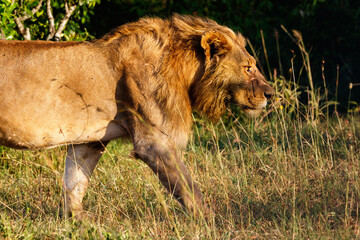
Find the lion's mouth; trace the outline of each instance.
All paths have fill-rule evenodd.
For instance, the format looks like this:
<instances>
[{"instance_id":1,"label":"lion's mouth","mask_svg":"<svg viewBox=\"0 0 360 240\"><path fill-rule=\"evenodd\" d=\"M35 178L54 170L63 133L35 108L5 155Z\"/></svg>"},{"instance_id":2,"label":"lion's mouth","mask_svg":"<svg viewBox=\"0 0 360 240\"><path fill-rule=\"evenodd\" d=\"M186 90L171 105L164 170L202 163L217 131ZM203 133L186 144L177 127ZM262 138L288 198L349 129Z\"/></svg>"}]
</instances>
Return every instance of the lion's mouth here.
<instances>
[{"instance_id":1,"label":"lion's mouth","mask_svg":"<svg viewBox=\"0 0 360 240\"><path fill-rule=\"evenodd\" d=\"M243 110L255 110L259 108L257 108L251 107L242 105L242 106L239 107Z\"/></svg>"},{"instance_id":2,"label":"lion's mouth","mask_svg":"<svg viewBox=\"0 0 360 240\"><path fill-rule=\"evenodd\" d=\"M256 110L261 110L265 109L265 108L267 104L267 102L266 102L262 104L259 104L261 105L254 107L256 106L252 106L241 104L238 103L239 107L243 110L247 111Z\"/></svg>"},{"instance_id":3,"label":"lion's mouth","mask_svg":"<svg viewBox=\"0 0 360 240\"><path fill-rule=\"evenodd\" d=\"M244 113L250 117L255 117L259 115L265 108L266 104L260 104L262 105L255 107L256 106L252 106L241 104L238 103L238 105L243 112L244 110Z\"/></svg>"}]
</instances>

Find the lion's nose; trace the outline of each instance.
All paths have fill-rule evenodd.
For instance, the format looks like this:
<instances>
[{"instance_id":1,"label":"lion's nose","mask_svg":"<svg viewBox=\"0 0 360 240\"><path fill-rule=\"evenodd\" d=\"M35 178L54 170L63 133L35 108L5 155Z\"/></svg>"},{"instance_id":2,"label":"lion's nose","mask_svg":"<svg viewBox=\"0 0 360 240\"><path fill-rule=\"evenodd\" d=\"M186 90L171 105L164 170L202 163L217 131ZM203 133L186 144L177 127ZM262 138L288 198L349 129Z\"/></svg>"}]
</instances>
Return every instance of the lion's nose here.
<instances>
[{"instance_id":1,"label":"lion's nose","mask_svg":"<svg viewBox=\"0 0 360 240\"><path fill-rule=\"evenodd\" d=\"M266 86L266 89L264 89L264 94L265 96L268 100L272 98L275 94L275 92L273 88L269 86Z\"/></svg>"},{"instance_id":2,"label":"lion's nose","mask_svg":"<svg viewBox=\"0 0 360 240\"><path fill-rule=\"evenodd\" d=\"M274 96L275 92L273 88L265 82L257 79L255 79L252 81L253 87L253 89L255 96L265 96L266 99L270 99Z\"/></svg>"}]
</instances>

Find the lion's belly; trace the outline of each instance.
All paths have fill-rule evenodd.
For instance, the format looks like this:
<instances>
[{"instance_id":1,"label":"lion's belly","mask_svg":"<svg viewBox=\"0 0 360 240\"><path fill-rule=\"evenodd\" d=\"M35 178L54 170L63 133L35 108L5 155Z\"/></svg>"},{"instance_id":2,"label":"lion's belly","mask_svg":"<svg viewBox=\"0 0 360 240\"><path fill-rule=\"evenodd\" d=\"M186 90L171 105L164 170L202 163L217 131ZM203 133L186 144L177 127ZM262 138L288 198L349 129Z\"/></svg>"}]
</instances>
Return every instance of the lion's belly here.
<instances>
[{"instance_id":1,"label":"lion's belly","mask_svg":"<svg viewBox=\"0 0 360 240\"><path fill-rule=\"evenodd\" d=\"M0 129L0 144L6 146L17 148L28 148L32 149L47 148L67 144L76 144L97 141L108 141L112 139L123 137L127 135L126 131L118 124L112 121L103 120L93 121L81 121L73 120L60 122L54 119L46 119L49 121L29 121L21 123L17 122L4 124L4 121L0 121L2 122Z\"/></svg>"}]
</instances>

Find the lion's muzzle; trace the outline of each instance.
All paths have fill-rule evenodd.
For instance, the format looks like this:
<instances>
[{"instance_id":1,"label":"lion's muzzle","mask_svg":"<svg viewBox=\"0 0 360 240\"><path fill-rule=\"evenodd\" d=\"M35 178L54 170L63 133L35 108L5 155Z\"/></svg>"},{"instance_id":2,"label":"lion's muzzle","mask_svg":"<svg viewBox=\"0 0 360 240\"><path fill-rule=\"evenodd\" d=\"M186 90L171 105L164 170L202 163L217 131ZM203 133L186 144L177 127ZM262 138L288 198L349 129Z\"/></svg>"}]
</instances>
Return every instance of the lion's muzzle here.
<instances>
[{"instance_id":1,"label":"lion's muzzle","mask_svg":"<svg viewBox=\"0 0 360 240\"><path fill-rule=\"evenodd\" d=\"M263 97L263 95L266 99L270 99L274 96L275 92L273 88L267 83L263 80L260 80L255 78L251 80L252 87L253 91L255 97Z\"/></svg>"}]
</instances>

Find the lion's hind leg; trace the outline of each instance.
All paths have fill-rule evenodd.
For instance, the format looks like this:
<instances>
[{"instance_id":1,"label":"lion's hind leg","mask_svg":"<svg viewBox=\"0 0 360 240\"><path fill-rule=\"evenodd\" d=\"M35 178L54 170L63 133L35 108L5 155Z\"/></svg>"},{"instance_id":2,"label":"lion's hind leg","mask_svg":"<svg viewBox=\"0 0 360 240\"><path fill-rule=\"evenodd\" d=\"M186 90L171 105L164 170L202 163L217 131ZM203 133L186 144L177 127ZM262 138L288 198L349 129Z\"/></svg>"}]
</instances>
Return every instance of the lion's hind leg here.
<instances>
[{"instance_id":1,"label":"lion's hind leg","mask_svg":"<svg viewBox=\"0 0 360 240\"><path fill-rule=\"evenodd\" d=\"M90 177L93 172L98 161L105 149L106 144L99 142L84 144L74 145L70 145L68 151L65 164L65 169L63 177L63 197L62 195L63 203L63 216L66 218L71 216L76 218L81 219L83 214L82 201L88 186L89 181Z\"/></svg>"}]
</instances>

